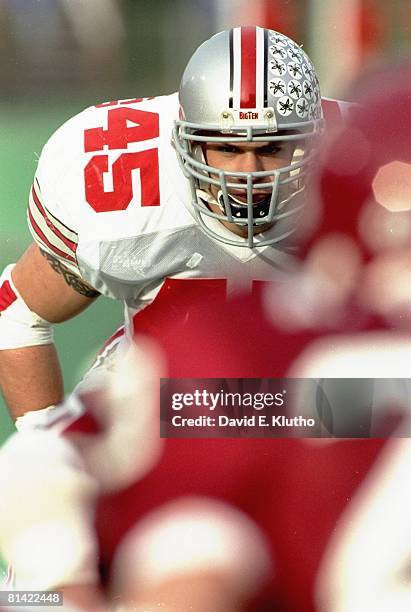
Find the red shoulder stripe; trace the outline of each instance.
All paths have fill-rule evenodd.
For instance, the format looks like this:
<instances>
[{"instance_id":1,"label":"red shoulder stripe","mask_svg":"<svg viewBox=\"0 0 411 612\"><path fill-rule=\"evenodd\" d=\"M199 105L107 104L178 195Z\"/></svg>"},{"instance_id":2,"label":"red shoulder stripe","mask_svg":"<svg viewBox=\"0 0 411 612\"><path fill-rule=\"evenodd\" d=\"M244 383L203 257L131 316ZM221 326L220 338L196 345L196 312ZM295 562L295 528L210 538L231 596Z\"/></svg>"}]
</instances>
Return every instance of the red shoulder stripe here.
<instances>
[{"instance_id":1,"label":"red shoulder stripe","mask_svg":"<svg viewBox=\"0 0 411 612\"><path fill-rule=\"evenodd\" d=\"M41 241L52 251L57 255L74 263L77 263L75 258L64 252L59 249L49 241L37 224L29 208L28 213L30 223L34 231Z\"/></svg>"},{"instance_id":2,"label":"red shoulder stripe","mask_svg":"<svg viewBox=\"0 0 411 612\"><path fill-rule=\"evenodd\" d=\"M43 217L49 229L69 248L75 253L77 247L76 243L70 240L61 233L55 226L50 219L40 201L33 186L32 191L33 200L35 203L37 208Z\"/></svg>"}]
</instances>

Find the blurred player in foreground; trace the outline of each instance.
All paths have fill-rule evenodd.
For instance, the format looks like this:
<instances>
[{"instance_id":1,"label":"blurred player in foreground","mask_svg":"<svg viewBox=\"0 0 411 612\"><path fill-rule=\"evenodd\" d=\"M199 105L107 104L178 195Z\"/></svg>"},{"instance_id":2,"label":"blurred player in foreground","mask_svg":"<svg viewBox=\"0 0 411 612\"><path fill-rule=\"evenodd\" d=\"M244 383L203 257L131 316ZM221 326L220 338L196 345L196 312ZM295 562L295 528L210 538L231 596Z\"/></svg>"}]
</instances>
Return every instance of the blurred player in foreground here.
<instances>
[{"instance_id":1,"label":"blurred player in foreground","mask_svg":"<svg viewBox=\"0 0 411 612\"><path fill-rule=\"evenodd\" d=\"M411 490L409 484L409 473L411 466L411 400L410 385L411 341L411 293L410 289L411 251L411 152L409 144L411 125L411 107L410 66L400 69L382 71L372 83L372 94L365 98L364 110L339 141L331 157L327 180L333 191L343 190L348 196L345 232L355 236L357 244L362 246L364 265L358 282L360 302L372 316L372 328L367 335L349 337L333 347L333 355L328 350L328 367L324 345L317 353L327 372L344 367L349 377L357 367L382 378L393 377L395 381L380 381L379 390L386 409L386 417L392 418L401 404L405 411L393 439L388 441L366 480L337 524L322 562L317 581L318 609L336 612L371 610L378 612L405 612L411 608L410 566L411 542L409 519L411 508ZM352 211L361 203L357 226L351 226ZM384 81L384 91L379 87Z\"/></svg>"},{"instance_id":2,"label":"blurred player in foreground","mask_svg":"<svg viewBox=\"0 0 411 612\"><path fill-rule=\"evenodd\" d=\"M86 597L101 597L137 608L182 610L187 605L199 610L359 611L372 609L381 612L406 611L409 599L408 564L410 547L406 530L408 442L392 442L393 472L386 472L383 439L312 441L277 439L158 440L155 392L161 360L153 351L161 347L167 376L184 377L356 376L369 378L376 376L403 377L408 372L410 352L408 263L411 222L406 185L409 165L406 140L411 121L409 90L393 88L369 97L330 144L319 178L323 209L314 236L308 241L302 269L280 288L257 284L252 295L218 301L218 289L210 282L214 309L198 295L191 295L189 317L170 318L158 311L158 325L150 330L156 349L137 341L146 357L144 364L129 362L132 371L145 375L139 380L125 373L125 380L148 385L121 415L118 408L128 404L99 395L98 367L90 379L88 393L70 397L43 429L15 435L1 454L4 527L0 535L4 552L24 584L52 587L70 585L72 601L84 608ZM363 395L349 398L351 414L365 405L387 404L395 425L409 407L407 388L400 393L394 384L390 391L367 386ZM47 482L46 490L32 493L39 512L22 507L20 493L28 477L32 486ZM35 556L26 554L38 537L44 553L37 564ZM395 97L396 121L380 125ZM372 489L363 482L381 451L380 462L372 477ZM50 446L46 454L30 446L25 436L36 436L40 447ZM51 528L64 517L60 540ZM121 395L128 387L118 380L113 388ZM68 470L67 478L54 477L53 470ZM57 503L59 488L66 495L64 506ZM73 553L67 561L61 558L61 549ZM71 546L62 546L72 529ZM57 446L51 467L50 460L53 443Z\"/></svg>"}]
</instances>

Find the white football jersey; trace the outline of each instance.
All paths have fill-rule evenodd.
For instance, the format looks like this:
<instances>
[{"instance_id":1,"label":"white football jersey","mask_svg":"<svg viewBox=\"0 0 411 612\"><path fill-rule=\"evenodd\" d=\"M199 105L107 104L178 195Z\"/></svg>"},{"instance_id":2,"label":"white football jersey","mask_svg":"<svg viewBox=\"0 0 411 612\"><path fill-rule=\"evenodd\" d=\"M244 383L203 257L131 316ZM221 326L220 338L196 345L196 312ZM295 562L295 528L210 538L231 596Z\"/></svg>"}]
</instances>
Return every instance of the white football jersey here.
<instances>
[{"instance_id":1,"label":"white football jersey","mask_svg":"<svg viewBox=\"0 0 411 612\"><path fill-rule=\"evenodd\" d=\"M191 192L171 142L172 129L179 112L178 95L172 94L161 97L108 102L87 109L69 120L54 133L43 149L30 196L28 213L30 230L39 247L56 257L67 267L104 295L123 301L127 309L126 320L130 321L135 314L154 300L167 279L223 279L227 291L250 285L255 281L278 281L296 266L295 258L283 247L268 246L253 250L242 246L233 246L214 240L200 229L191 211ZM342 113L340 104L330 100L327 105L333 115ZM222 234L233 235L217 221L210 219Z\"/></svg>"}]
</instances>

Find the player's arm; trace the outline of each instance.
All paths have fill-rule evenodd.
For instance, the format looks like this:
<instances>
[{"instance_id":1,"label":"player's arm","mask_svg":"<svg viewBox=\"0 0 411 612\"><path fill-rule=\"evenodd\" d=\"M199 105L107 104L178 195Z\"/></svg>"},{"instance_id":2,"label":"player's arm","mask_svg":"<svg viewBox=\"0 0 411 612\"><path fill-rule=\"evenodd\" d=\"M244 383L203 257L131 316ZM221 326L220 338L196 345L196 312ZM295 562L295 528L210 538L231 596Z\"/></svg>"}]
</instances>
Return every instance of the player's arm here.
<instances>
[{"instance_id":1,"label":"player's arm","mask_svg":"<svg viewBox=\"0 0 411 612\"><path fill-rule=\"evenodd\" d=\"M37 245L32 244L13 268L6 269L0 279L0 386L13 419L18 417L29 411L41 409L60 402L63 397L63 382L56 350L52 340L52 324L64 321L77 315L93 302L99 294L54 256L40 249Z\"/></svg>"}]
</instances>

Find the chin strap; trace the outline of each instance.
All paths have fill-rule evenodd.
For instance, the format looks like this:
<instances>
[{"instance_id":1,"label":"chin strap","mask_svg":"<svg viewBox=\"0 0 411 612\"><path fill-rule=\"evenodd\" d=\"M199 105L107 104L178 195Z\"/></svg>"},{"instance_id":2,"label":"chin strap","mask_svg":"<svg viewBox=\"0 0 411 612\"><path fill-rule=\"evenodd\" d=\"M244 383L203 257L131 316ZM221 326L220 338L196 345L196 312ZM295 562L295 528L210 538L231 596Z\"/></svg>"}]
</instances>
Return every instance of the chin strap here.
<instances>
[{"instance_id":1,"label":"chin strap","mask_svg":"<svg viewBox=\"0 0 411 612\"><path fill-rule=\"evenodd\" d=\"M232 216L239 219L247 219L248 215L248 208L246 204L232 195L228 193L228 200ZM263 200L257 203L253 204L253 218L256 219L264 217L268 214L271 200L271 193ZM225 214L225 206L224 197L222 191L220 190L217 197L217 201L221 209Z\"/></svg>"},{"instance_id":2,"label":"chin strap","mask_svg":"<svg viewBox=\"0 0 411 612\"><path fill-rule=\"evenodd\" d=\"M228 193L229 204L232 216L237 219L247 219L248 208L246 204ZM224 198L222 191L220 190L217 195L217 200L206 191L201 189L197 189L197 195L208 207L210 203L218 205L225 216L226 212ZM265 199L260 202L253 204L253 215L255 219L262 218L268 214L271 200L271 195L268 195Z\"/></svg>"}]
</instances>

